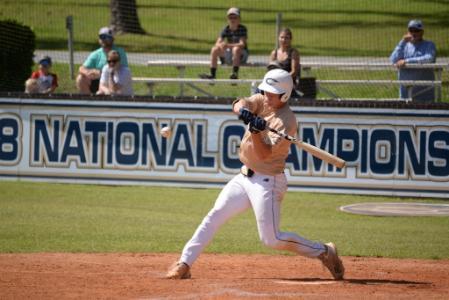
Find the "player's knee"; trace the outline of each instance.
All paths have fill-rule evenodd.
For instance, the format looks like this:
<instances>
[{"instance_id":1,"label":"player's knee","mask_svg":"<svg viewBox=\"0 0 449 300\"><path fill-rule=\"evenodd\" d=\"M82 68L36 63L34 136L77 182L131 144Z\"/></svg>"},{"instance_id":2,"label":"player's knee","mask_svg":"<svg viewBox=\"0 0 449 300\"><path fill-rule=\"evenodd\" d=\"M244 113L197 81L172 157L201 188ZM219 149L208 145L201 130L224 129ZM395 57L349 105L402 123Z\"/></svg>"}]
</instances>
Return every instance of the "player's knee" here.
<instances>
[{"instance_id":1,"label":"player's knee","mask_svg":"<svg viewBox=\"0 0 449 300\"><path fill-rule=\"evenodd\" d=\"M239 47L233 47L232 50L233 55L241 55L242 51L243 50Z\"/></svg>"},{"instance_id":2,"label":"player's knee","mask_svg":"<svg viewBox=\"0 0 449 300\"><path fill-rule=\"evenodd\" d=\"M213 208L207 215L204 220L207 225L213 227L217 227L217 228L226 222L226 215L223 209L217 209Z\"/></svg>"},{"instance_id":3,"label":"player's knee","mask_svg":"<svg viewBox=\"0 0 449 300\"><path fill-rule=\"evenodd\" d=\"M277 237L273 235L265 235L261 237L261 241L262 241L264 245L270 248L279 250L283 249L284 245L284 244L281 240L277 239Z\"/></svg>"},{"instance_id":4,"label":"player's knee","mask_svg":"<svg viewBox=\"0 0 449 300\"><path fill-rule=\"evenodd\" d=\"M221 48L217 46L215 46L211 48L211 53L214 54L219 54L221 52Z\"/></svg>"},{"instance_id":5,"label":"player's knee","mask_svg":"<svg viewBox=\"0 0 449 300\"><path fill-rule=\"evenodd\" d=\"M76 83L79 88L79 86L88 85L89 83L89 79L85 76L82 74L78 74L77 78L76 79Z\"/></svg>"}]
</instances>

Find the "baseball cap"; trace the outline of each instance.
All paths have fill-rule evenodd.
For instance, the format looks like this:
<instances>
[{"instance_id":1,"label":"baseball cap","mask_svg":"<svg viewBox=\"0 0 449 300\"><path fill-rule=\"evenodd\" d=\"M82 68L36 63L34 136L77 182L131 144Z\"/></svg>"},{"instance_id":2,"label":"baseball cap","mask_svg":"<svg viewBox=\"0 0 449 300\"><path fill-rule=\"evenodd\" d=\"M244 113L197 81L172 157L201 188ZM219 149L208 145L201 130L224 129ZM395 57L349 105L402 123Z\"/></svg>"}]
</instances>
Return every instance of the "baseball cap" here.
<instances>
[{"instance_id":1,"label":"baseball cap","mask_svg":"<svg viewBox=\"0 0 449 300\"><path fill-rule=\"evenodd\" d=\"M52 65L52 61L50 57L48 56L47 56L43 57L43 58L39 60L39 64L45 66L50 66Z\"/></svg>"},{"instance_id":2,"label":"baseball cap","mask_svg":"<svg viewBox=\"0 0 449 300\"><path fill-rule=\"evenodd\" d=\"M239 9L235 7L231 7L227 12L227 16L231 15L235 15L240 16L240 11Z\"/></svg>"},{"instance_id":3,"label":"baseball cap","mask_svg":"<svg viewBox=\"0 0 449 300\"><path fill-rule=\"evenodd\" d=\"M420 30L423 30L424 28L423 24L421 20L411 20L408 24L408 29L412 28Z\"/></svg>"},{"instance_id":4,"label":"baseball cap","mask_svg":"<svg viewBox=\"0 0 449 300\"><path fill-rule=\"evenodd\" d=\"M103 36L102 35L106 36L113 37L112 30L108 27L102 27L99 31L99 36Z\"/></svg>"}]
</instances>

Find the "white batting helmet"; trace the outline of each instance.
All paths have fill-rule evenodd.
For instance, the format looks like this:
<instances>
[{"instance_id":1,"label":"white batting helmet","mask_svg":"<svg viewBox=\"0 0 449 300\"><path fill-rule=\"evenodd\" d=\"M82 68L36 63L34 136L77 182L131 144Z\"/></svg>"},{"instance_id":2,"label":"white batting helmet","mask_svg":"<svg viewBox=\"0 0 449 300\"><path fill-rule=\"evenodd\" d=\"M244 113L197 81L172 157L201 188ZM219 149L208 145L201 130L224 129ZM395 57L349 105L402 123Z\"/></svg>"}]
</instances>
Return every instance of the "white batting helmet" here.
<instances>
[{"instance_id":1,"label":"white batting helmet","mask_svg":"<svg viewBox=\"0 0 449 300\"><path fill-rule=\"evenodd\" d=\"M293 86L293 80L291 76L287 71L280 69L274 69L267 72L264 77L262 83L258 87L260 90L276 94L281 94L281 102L285 102L289 99L292 92Z\"/></svg>"}]
</instances>

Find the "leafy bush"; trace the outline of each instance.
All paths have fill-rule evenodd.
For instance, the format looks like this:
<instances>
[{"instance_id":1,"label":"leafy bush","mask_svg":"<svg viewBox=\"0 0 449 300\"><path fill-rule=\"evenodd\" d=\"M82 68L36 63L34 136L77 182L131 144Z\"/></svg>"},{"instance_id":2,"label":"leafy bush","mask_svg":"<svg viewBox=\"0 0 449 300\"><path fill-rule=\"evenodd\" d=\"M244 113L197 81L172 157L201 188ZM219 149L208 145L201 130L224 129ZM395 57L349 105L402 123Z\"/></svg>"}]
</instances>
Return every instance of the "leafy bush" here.
<instances>
[{"instance_id":1,"label":"leafy bush","mask_svg":"<svg viewBox=\"0 0 449 300\"><path fill-rule=\"evenodd\" d=\"M24 91L24 83L31 73L33 64L33 58L35 47L35 42L36 38L34 32L29 27L12 20L0 20L0 87L0 91Z\"/></svg>"}]
</instances>

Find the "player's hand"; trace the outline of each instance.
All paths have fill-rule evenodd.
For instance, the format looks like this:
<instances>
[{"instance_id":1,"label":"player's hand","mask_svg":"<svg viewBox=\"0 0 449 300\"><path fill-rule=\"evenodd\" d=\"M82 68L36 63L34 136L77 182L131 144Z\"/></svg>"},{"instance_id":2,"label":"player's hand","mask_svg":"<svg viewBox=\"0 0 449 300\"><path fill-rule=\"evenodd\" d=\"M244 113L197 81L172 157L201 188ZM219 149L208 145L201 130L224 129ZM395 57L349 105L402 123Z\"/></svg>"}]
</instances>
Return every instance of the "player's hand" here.
<instances>
[{"instance_id":1,"label":"player's hand","mask_svg":"<svg viewBox=\"0 0 449 300\"><path fill-rule=\"evenodd\" d=\"M242 107L239 111L239 118L241 121L242 119L245 125L249 124L255 117L253 113L251 112L246 108Z\"/></svg>"},{"instance_id":2,"label":"player's hand","mask_svg":"<svg viewBox=\"0 0 449 300\"><path fill-rule=\"evenodd\" d=\"M265 130L267 123L264 119L259 117L256 117L252 119L249 125L249 128L250 132L256 134L260 132Z\"/></svg>"},{"instance_id":3,"label":"player's hand","mask_svg":"<svg viewBox=\"0 0 449 300\"><path fill-rule=\"evenodd\" d=\"M403 41L408 42L410 42L413 38L413 37L408 31L403 37Z\"/></svg>"},{"instance_id":4,"label":"player's hand","mask_svg":"<svg viewBox=\"0 0 449 300\"><path fill-rule=\"evenodd\" d=\"M94 70L90 70L88 73L88 77L92 80L94 80L100 78L100 71L93 69Z\"/></svg>"},{"instance_id":5,"label":"player's hand","mask_svg":"<svg viewBox=\"0 0 449 300\"><path fill-rule=\"evenodd\" d=\"M401 68L405 66L406 64L405 60L403 59L399 60L395 63L395 65L397 68Z\"/></svg>"}]
</instances>

